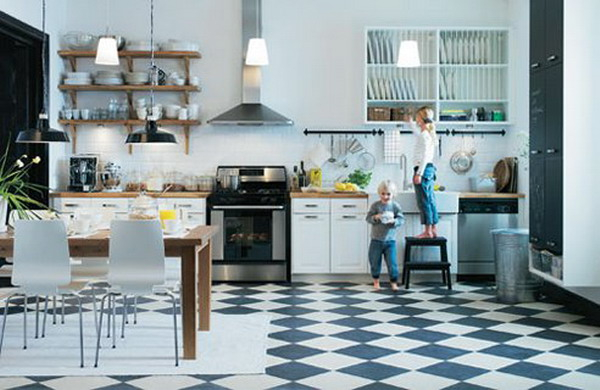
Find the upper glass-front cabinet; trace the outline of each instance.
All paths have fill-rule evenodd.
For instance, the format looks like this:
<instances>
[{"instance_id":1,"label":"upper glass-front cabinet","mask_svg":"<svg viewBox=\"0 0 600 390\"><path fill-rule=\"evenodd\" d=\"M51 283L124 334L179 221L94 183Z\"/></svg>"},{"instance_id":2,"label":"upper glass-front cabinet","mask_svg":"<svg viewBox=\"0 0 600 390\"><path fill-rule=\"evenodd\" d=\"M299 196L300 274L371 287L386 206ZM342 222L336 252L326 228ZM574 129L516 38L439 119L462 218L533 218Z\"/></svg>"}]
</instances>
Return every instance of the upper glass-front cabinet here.
<instances>
[{"instance_id":1,"label":"upper glass-front cabinet","mask_svg":"<svg viewBox=\"0 0 600 390\"><path fill-rule=\"evenodd\" d=\"M475 122L489 124L507 124L509 120L508 77L508 29L426 29L368 28L365 35L365 56L366 60L365 83L365 123L403 123L406 115L423 105L433 106L437 120L442 123L466 124ZM414 40L418 42L421 66L416 68L400 68L396 66L400 44L404 40Z\"/></svg>"}]
</instances>

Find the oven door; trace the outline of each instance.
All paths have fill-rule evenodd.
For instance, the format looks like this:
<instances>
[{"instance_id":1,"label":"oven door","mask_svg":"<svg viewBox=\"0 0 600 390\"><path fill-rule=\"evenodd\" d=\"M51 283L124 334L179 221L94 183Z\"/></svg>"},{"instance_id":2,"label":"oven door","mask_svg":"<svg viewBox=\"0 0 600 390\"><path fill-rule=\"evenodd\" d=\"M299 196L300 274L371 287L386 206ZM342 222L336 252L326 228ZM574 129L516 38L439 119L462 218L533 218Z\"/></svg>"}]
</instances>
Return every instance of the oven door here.
<instances>
[{"instance_id":1,"label":"oven door","mask_svg":"<svg viewBox=\"0 0 600 390\"><path fill-rule=\"evenodd\" d=\"M242 262L282 260L286 260L286 239L285 206L223 206L213 205L211 211L211 225L221 226L221 231L213 241L213 259L238 262Z\"/></svg>"}]
</instances>

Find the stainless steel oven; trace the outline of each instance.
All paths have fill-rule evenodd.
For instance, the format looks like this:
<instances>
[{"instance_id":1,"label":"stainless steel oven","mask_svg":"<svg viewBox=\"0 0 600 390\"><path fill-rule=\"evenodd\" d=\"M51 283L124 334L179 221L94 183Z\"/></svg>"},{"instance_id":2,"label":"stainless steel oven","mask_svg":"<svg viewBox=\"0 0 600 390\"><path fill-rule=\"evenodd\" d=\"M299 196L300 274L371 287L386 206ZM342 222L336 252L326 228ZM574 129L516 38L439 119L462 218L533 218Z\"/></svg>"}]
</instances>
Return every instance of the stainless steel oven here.
<instances>
[{"instance_id":1,"label":"stainless steel oven","mask_svg":"<svg viewBox=\"0 0 600 390\"><path fill-rule=\"evenodd\" d=\"M220 227L220 232L212 240L213 267L213 280L222 281L289 281L289 210L285 167L219 167L220 171L226 169L230 176L232 171L240 174L240 187L235 190L221 188L209 197L209 223Z\"/></svg>"}]
</instances>

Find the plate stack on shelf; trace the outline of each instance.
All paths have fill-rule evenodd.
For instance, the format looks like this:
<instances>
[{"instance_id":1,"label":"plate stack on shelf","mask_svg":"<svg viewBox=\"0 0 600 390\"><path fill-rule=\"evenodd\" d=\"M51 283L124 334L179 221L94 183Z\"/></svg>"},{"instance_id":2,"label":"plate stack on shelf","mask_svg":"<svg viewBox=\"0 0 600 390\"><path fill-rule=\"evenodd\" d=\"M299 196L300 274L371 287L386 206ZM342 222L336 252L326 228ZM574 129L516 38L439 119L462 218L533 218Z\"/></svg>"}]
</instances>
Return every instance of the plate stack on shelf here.
<instances>
[{"instance_id":1,"label":"plate stack on shelf","mask_svg":"<svg viewBox=\"0 0 600 390\"><path fill-rule=\"evenodd\" d=\"M135 72L127 72L124 74L125 82L130 85L141 85L145 84L149 82L149 76L148 72L142 71L137 71Z\"/></svg>"},{"instance_id":2,"label":"plate stack on shelf","mask_svg":"<svg viewBox=\"0 0 600 390\"><path fill-rule=\"evenodd\" d=\"M151 51L152 46L151 45L150 41L139 40L135 40L133 41L129 41L126 46L126 50L131 51ZM154 50L157 51L159 50L159 45L155 43L154 46Z\"/></svg>"},{"instance_id":3,"label":"plate stack on shelf","mask_svg":"<svg viewBox=\"0 0 600 390\"><path fill-rule=\"evenodd\" d=\"M92 81L90 72L67 72L64 81L64 85L91 85Z\"/></svg>"},{"instance_id":4,"label":"plate stack on shelf","mask_svg":"<svg viewBox=\"0 0 600 390\"><path fill-rule=\"evenodd\" d=\"M120 71L109 71L104 70L100 71L97 71L94 79L94 83L98 85L123 85L123 80L122 75Z\"/></svg>"},{"instance_id":5,"label":"plate stack on shelf","mask_svg":"<svg viewBox=\"0 0 600 390\"><path fill-rule=\"evenodd\" d=\"M169 39L168 42L164 43L160 45L161 50L166 51L199 51L199 45L196 43L188 41L184 41L172 39Z\"/></svg>"}]
</instances>

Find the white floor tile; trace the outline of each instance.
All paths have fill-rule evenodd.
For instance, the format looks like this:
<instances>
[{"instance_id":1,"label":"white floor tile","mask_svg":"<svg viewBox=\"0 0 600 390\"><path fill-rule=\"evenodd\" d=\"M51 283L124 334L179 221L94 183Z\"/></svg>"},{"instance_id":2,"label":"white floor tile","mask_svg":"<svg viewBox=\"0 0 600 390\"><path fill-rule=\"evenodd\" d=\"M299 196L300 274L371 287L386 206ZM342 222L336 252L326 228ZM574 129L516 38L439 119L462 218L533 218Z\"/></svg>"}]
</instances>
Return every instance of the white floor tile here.
<instances>
[{"instance_id":1,"label":"white floor tile","mask_svg":"<svg viewBox=\"0 0 600 390\"><path fill-rule=\"evenodd\" d=\"M389 337L372 341L367 343L367 344L390 349L397 351L405 351L413 349L428 344L428 343L408 338L400 337Z\"/></svg>"},{"instance_id":2,"label":"white floor tile","mask_svg":"<svg viewBox=\"0 0 600 390\"><path fill-rule=\"evenodd\" d=\"M391 323L380 323L378 324L372 325L362 328L362 330L370 331L388 335L391 336L400 335L400 334L415 330L415 328L399 325Z\"/></svg>"},{"instance_id":3,"label":"white floor tile","mask_svg":"<svg viewBox=\"0 0 600 390\"><path fill-rule=\"evenodd\" d=\"M145 390L156 390L171 389L175 390L198 385L205 382L190 376L176 376L151 376L128 381L127 383Z\"/></svg>"},{"instance_id":4,"label":"white floor tile","mask_svg":"<svg viewBox=\"0 0 600 390\"><path fill-rule=\"evenodd\" d=\"M375 321L382 322L389 322L398 320L404 318L409 317L405 315L401 315L393 313L377 311L378 312L371 312L363 314L356 316L358 318L362 318Z\"/></svg>"},{"instance_id":5,"label":"white floor tile","mask_svg":"<svg viewBox=\"0 0 600 390\"><path fill-rule=\"evenodd\" d=\"M513 390L527 390L544 382L541 381L499 372L490 372L465 381L469 383L500 390L510 389Z\"/></svg>"},{"instance_id":6,"label":"white floor tile","mask_svg":"<svg viewBox=\"0 0 600 390\"><path fill-rule=\"evenodd\" d=\"M298 381L298 383L317 388L321 390L330 390L353 389L375 382L371 380L338 372L329 372Z\"/></svg>"},{"instance_id":7,"label":"white floor tile","mask_svg":"<svg viewBox=\"0 0 600 390\"><path fill-rule=\"evenodd\" d=\"M488 311L498 310L507 307L507 305L493 302L485 301L473 301L475 302L470 302L460 306L464 307L481 310L490 310ZM464 298L459 294L459 296L452 296L458 298ZM463 299L469 299L468 297Z\"/></svg>"},{"instance_id":8,"label":"white floor tile","mask_svg":"<svg viewBox=\"0 0 600 390\"><path fill-rule=\"evenodd\" d=\"M320 322L329 322L344 318L346 318L346 316L330 312L322 312L318 311L320 312L313 312L305 314L298 316L298 317Z\"/></svg>"},{"instance_id":9,"label":"white floor tile","mask_svg":"<svg viewBox=\"0 0 600 390\"><path fill-rule=\"evenodd\" d=\"M574 387L579 389L588 390L595 390L600 389L600 376L593 375L579 372L571 372L551 380L549 382L569 387Z\"/></svg>"},{"instance_id":10,"label":"white floor tile","mask_svg":"<svg viewBox=\"0 0 600 390\"><path fill-rule=\"evenodd\" d=\"M590 338L585 338L577 341L573 343L573 344L599 349L600 351L600 338L598 337L588 337Z\"/></svg>"},{"instance_id":11,"label":"white floor tile","mask_svg":"<svg viewBox=\"0 0 600 390\"><path fill-rule=\"evenodd\" d=\"M308 347L314 348L326 351L334 351L340 349L358 344L355 342L333 337L326 337L321 337L309 340L304 341L297 344L299 344Z\"/></svg>"},{"instance_id":12,"label":"white floor tile","mask_svg":"<svg viewBox=\"0 0 600 390\"><path fill-rule=\"evenodd\" d=\"M254 303L248 304L243 306L245 307L257 310L266 311L274 310L282 308L287 306L287 305L275 302L269 301L265 301L261 302Z\"/></svg>"},{"instance_id":13,"label":"white floor tile","mask_svg":"<svg viewBox=\"0 0 600 390\"><path fill-rule=\"evenodd\" d=\"M568 323L557 326L551 329L553 330L571 333L587 336L595 336L600 334L600 328L596 327L573 323Z\"/></svg>"},{"instance_id":14,"label":"white floor tile","mask_svg":"<svg viewBox=\"0 0 600 390\"><path fill-rule=\"evenodd\" d=\"M495 326L488 328L491 330L516 334L521 335L527 335L539 332L541 328L511 323L505 323Z\"/></svg>"},{"instance_id":15,"label":"white floor tile","mask_svg":"<svg viewBox=\"0 0 600 390\"><path fill-rule=\"evenodd\" d=\"M466 354L451 360L453 362L468 365L488 370L497 370L515 363L518 361L506 358L493 355L485 354L475 352L473 353Z\"/></svg>"},{"instance_id":16,"label":"white floor tile","mask_svg":"<svg viewBox=\"0 0 600 390\"><path fill-rule=\"evenodd\" d=\"M574 357L562 354L558 354L550 352L534 356L525 361L568 370L576 370L596 362L592 360Z\"/></svg>"},{"instance_id":17,"label":"white floor tile","mask_svg":"<svg viewBox=\"0 0 600 390\"><path fill-rule=\"evenodd\" d=\"M428 327L427 330L436 331L450 334L455 335L461 335L469 333L480 330L480 328L469 326L457 324L449 323L442 323L444 324L439 324Z\"/></svg>"},{"instance_id":18,"label":"white floor tile","mask_svg":"<svg viewBox=\"0 0 600 390\"><path fill-rule=\"evenodd\" d=\"M528 303L523 303L515 305L515 306L529 309L538 310L548 311L557 309L561 307L561 305L549 303L541 302L526 302Z\"/></svg>"},{"instance_id":19,"label":"white floor tile","mask_svg":"<svg viewBox=\"0 0 600 390\"><path fill-rule=\"evenodd\" d=\"M332 302L318 301L314 301L316 302L305 303L307 304L297 305L300 307L313 310L325 311L331 309L333 309L339 307L339 304L331 303Z\"/></svg>"},{"instance_id":20,"label":"white floor tile","mask_svg":"<svg viewBox=\"0 0 600 390\"><path fill-rule=\"evenodd\" d=\"M511 340L507 341L505 344L542 351L550 351L568 344L565 343L546 339L524 336Z\"/></svg>"},{"instance_id":21,"label":"white floor tile","mask_svg":"<svg viewBox=\"0 0 600 390\"><path fill-rule=\"evenodd\" d=\"M438 390L452 385L458 383L458 381L450 379L419 372L408 372L403 374L383 380L382 382L391 385L412 390Z\"/></svg>"},{"instance_id":22,"label":"white floor tile","mask_svg":"<svg viewBox=\"0 0 600 390\"><path fill-rule=\"evenodd\" d=\"M584 317L583 316L566 313L558 312L541 312L543 313L536 314L531 317L536 318L545 319L547 320L563 322L570 322L578 320Z\"/></svg>"},{"instance_id":23,"label":"white floor tile","mask_svg":"<svg viewBox=\"0 0 600 390\"><path fill-rule=\"evenodd\" d=\"M299 330L315 333L321 335L326 336L352 330L352 328L333 324L329 323L321 323L303 327Z\"/></svg>"},{"instance_id":24,"label":"white floor tile","mask_svg":"<svg viewBox=\"0 0 600 390\"><path fill-rule=\"evenodd\" d=\"M457 320L466 316L452 313L437 311L430 311L425 313L417 315L414 317L427 319L440 322L449 322ZM429 329L431 328L426 328Z\"/></svg>"},{"instance_id":25,"label":"white floor tile","mask_svg":"<svg viewBox=\"0 0 600 390\"><path fill-rule=\"evenodd\" d=\"M378 363L385 364L410 370L416 370L439 363L440 360L427 357L419 355L408 353L399 353L390 355L373 360Z\"/></svg>"},{"instance_id":26,"label":"white floor tile","mask_svg":"<svg viewBox=\"0 0 600 390\"><path fill-rule=\"evenodd\" d=\"M374 310L381 311L393 308L398 306L399 305L381 302L373 301L368 301L370 302L366 302L358 304L353 305L353 307L361 308L369 310Z\"/></svg>"},{"instance_id":27,"label":"white floor tile","mask_svg":"<svg viewBox=\"0 0 600 390\"><path fill-rule=\"evenodd\" d=\"M22 377L3 377L5 378L0 378L0 389L12 389L12 388L24 386L35 383L35 382L29 379Z\"/></svg>"},{"instance_id":28,"label":"white floor tile","mask_svg":"<svg viewBox=\"0 0 600 390\"><path fill-rule=\"evenodd\" d=\"M235 390L262 390L281 385L288 382L288 381L275 377L264 374L262 375L241 375L233 376L217 380L212 382L218 385Z\"/></svg>"},{"instance_id":29,"label":"white floor tile","mask_svg":"<svg viewBox=\"0 0 600 390\"><path fill-rule=\"evenodd\" d=\"M525 317L524 316L516 315L502 312L494 311L486 312L478 314L472 317L502 322L510 322L518 320Z\"/></svg>"},{"instance_id":30,"label":"white floor tile","mask_svg":"<svg viewBox=\"0 0 600 390\"><path fill-rule=\"evenodd\" d=\"M90 390L119 383L118 381L108 377L83 377L63 377L44 381L44 385L57 390Z\"/></svg>"},{"instance_id":31,"label":"white floor tile","mask_svg":"<svg viewBox=\"0 0 600 390\"><path fill-rule=\"evenodd\" d=\"M428 301L424 302L419 302L407 305L405 306L424 310L433 311L442 310L454 306L452 305L437 302Z\"/></svg>"},{"instance_id":32,"label":"white floor tile","mask_svg":"<svg viewBox=\"0 0 600 390\"><path fill-rule=\"evenodd\" d=\"M484 340L467 337L460 336L437 342L436 344L459 349L470 351L477 351L496 345L496 343Z\"/></svg>"},{"instance_id":33,"label":"white floor tile","mask_svg":"<svg viewBox=\"0 0 600 390\"><path fill-rule=\"evenodd\" d=\"M329 352L312 356L299 360L300 362L330 370L338 370L342 368L362 363L364 360L333 352Z\"/></svg>"}]
</instances>

